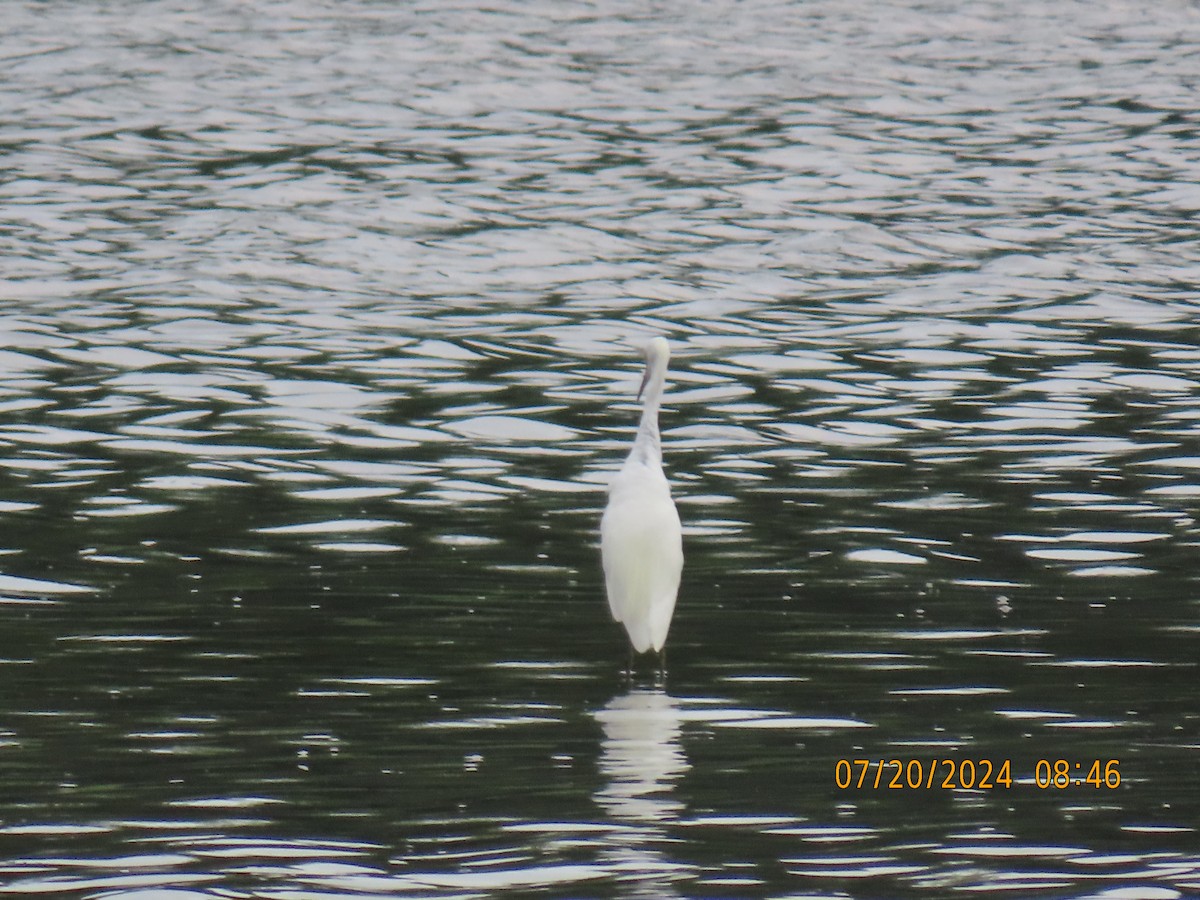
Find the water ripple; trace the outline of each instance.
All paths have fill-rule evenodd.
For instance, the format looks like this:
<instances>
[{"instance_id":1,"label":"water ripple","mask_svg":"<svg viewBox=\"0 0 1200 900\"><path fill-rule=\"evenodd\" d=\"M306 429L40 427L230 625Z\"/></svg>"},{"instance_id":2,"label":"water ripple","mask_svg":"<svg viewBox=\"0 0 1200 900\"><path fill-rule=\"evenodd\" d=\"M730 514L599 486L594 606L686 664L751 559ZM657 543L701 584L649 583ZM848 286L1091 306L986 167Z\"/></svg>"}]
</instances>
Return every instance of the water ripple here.
<instances>
[{"instance_id":1,"label":"water ripple","mask_svg":"<svg viewBox=\"0 0 1200 900\"><path fill-rule=\"evenodd\" d=\"M1200 23L1188 8L1070 2L955 5L765 0L650 9L618 0L582 6L315 4L301 0L242 7L153 0L136 17L98 3L11 7L0 43L0 92L9 110L0 194L7 305L0 313L0 595L0 666L11 683L1 714L0 836L7 893L479 894L523 890L668 896L854 889L882 895L1004 889L1026 896L1184 896L1199 878L1188 846L1197 798L1173 773L1187 771L1194 667L1198 395L1194 54ZM603 489L637 427L637 343L654 332L671 338L674 363L662 414L664 458L684 521L688 564L671 645L670 691L612 692L621 647L606 618L594 545ZM1122 758L1136 791L924 796L919 824L888 796L851 796L830 786L841 757L977 751L1014 757ZM1065 823L1089 840L1046 840Z\"/></svg>"}]
</instances>

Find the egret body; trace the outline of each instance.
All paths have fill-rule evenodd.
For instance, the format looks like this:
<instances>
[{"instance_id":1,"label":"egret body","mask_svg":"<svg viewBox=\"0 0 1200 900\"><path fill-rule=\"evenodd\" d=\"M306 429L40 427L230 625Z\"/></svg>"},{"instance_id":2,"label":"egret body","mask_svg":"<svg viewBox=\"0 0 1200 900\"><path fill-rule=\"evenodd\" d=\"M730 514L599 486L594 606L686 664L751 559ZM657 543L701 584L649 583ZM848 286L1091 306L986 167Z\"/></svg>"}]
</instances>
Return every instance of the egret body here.
<instances>
[{"instance_id":1,"label":"egret body","mask_svg":"<svg viewBox=\"0 0 1200 900\"><path fill-rule=\"evenodd\" d=\"M662 655L676 602L683 561L681 525L662 466L658 413L670 355L667 340L657 336L645 346L646 368L639 395L644 398L640 424L632 449L610 486L607 505L601 521L601 547L608 602L613 618L624 625L633 651L643 653L652 650Z\"/></svg>"}]
</instances>

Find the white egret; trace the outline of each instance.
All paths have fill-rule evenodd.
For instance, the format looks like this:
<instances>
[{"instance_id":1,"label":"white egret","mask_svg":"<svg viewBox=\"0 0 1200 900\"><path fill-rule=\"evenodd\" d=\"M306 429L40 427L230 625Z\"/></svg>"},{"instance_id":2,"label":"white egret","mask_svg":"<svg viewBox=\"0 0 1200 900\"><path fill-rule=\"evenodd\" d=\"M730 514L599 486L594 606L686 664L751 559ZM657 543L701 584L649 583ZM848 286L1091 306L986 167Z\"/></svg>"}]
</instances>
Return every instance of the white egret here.
<instances>
[{"instance_id":1,"label":"white egret","mask_svg":"<svg viewBox=\"0 0 1200 900\"><path fill-rule=\"evenodd\" d=\"M666 666L664 646L674 612L683 562L681 525L662 466L658 415L670 354L667 340L656 336L645 347L646 368L638 396L644 400L640 424L632 449L610 486L607 505L601 521L601 547L608 602L613 618L624 625L631 645L630 666L633 652L642 653L652 650L659 654L660 670Z\"/></svg>"}]
</instances>

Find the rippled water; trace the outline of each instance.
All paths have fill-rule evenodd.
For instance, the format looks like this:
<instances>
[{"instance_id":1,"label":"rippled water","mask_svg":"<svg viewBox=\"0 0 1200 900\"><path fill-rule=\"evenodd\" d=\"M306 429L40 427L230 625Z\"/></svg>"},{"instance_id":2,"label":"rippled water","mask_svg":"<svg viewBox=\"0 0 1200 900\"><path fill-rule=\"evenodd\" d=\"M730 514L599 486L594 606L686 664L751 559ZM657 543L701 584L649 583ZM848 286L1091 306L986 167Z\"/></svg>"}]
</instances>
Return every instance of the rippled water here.
<instances>
[{"instance_id":1,"label":"rippled water","mask_svg":"<svg viewBox=\"0 0 1200 900\"><path fill-rule=\"evenodd\" d=\"M548 896L919 897L999 892L1016 897L1174 898L1200 892L1197 677L1200 414L1198 279L1200 12L1194 4L785 2L494 4L52 2L8 5L0 41L2 320L0 337L0 895L255 898ZM665 686L619 677L625 648L603 602L595 536L605 485L633 434L637 339L663 332L676 351L663 420L665 456L685 525L686 568ZM953 765L958 783L889 788L884 759L918 775ZM966 763L1010 763L1010 785L966 788ZM1065 787L1040 787L1063 759Z\"/></svg>"}]
</instances>

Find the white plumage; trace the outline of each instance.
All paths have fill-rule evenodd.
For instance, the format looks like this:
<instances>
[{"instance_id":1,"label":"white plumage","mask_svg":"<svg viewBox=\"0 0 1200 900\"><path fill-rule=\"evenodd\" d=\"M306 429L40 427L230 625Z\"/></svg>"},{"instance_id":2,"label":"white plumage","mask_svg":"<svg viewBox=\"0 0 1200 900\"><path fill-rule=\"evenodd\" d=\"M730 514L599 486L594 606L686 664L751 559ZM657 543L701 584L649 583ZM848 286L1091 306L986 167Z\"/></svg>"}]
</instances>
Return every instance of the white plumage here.
<instances>
[{"instance_id":1,"label":"white plumage","mask_svg":"<svg viewBox=\"0 0 1200 900\"><path fill-rule=\"evenodd\" d=\"M607 505L601 523L601 549L608 601L614 619L624 625L633 649L639 653L662 652L672 619L683 563L681 525L662 466L658 414L670 353L666 339L655 337L644 348L647 366L639 396L645 395L638 433L629 455L610 485Z\"/></svg>"}]
</instances>

